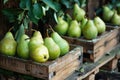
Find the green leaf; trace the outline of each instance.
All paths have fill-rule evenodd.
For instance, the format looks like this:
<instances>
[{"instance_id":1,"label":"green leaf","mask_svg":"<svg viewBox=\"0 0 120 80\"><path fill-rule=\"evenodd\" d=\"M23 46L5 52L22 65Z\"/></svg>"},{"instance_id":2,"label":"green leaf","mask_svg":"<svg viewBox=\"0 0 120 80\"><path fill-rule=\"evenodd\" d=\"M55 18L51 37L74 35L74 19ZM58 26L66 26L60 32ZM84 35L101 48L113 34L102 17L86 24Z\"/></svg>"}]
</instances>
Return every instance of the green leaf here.
<instances>
[{"instance_id":1,"label":"green leaf","mask_svg":"<svg viewBox=\"0 0 120 80\"><path fill-rule=\"evenodd\" d=\"M28 25L30 21L28 17L27 19L25 16L23 23L25 29L28 29Z\"/></svg>"},{"instance_id":2,"label":"green leaf","mask_svg":"<svg viewBox=\"0 0 120 80\"><path fill-rule=\"evenodd\" d=\"M20 39L20 38L24 33L24 26L25 25L21 24L19 29L17 31L15 35L15 38L18 43Z\"/></svg>"},{"instance_id":3,"label":"green leaf","mask_svg":"<svg viewBox=\"0 0 120 80\"><path fill-rule=\"evenodd\" d=\"M39 19L35 18L33 12L31 11L29 11L28 14L29 19L34 23L37 25L38 25L38 23Z\"/></svg>"},{"instance_id":4,"label":"green leaf","mask_svg":"<svg viewBox=\"0 0 120 80\"><path fill-rule=\"evenodd\" d=\"M3 4L4 2L4 4L8 2L8 0L4 0Z\"/></svg>"},{"instance_id":5,"label":"green leaf","mask_svg":"<svg viewBox=\"0 0 120 80\"><path fill-rule=\"evenodd\" d=\"M48 6L57 12L61 9L60 4L56 3L58 2L53 2L53 0L40 0L42 1Z\"/></svg>"},{"instance_id":6,"label":"green leaf","mask_svg":"<svg viewBox=\"0 0 120 80\"><path fill-rule=\"evenodd\" d=\"M42 7L39 3L35 3L33 6L33 15L34 15L36 19L40 19L43 15L43 12Z\"/></svg>"},{"instance_id":7,"label":"green leaf","mask_svg":"<svg viewBox=\"0 0 120 80\"><path fill-rule=\"evenodd\" d=\"M30 10L32 5L32 1L30 0L20 0L20 5L19 3L20 8L27 10Z\"/></svg>"},{"instance_id":8,"label":"green leaf","mask_svg":"<svg viewBox=\"0 0 120 80\"><path fill-rule=\"evenodd\" d=\"M21 21L22 21L22 20L24 16L24 12L20 13L18 16L18 20Z\"/></svg>"},{"instance_id":9,"label":"green leaf","mask_svg":"<svg viewBox=\"0 0 120 80\"><path fill-rule=\"evenodd\" d=\"M3 8L2 13L8 18L9 22L13 22L16 21L17 13L14 13L16 12L12 9L4 9Z\"/></svg>"},{"instance_id":10,"label":"green leaf","mask_svg":"<svg viewBox=\"0 0 120 80\"><path fill-rule=\"evenodd\" d=\"M61 3L67 7L65 8L71 8L72 6L71 7L71 2L67 0L61 0Z\"/></svg>"},{"instance_id":11,"label":"green leaf","mask_svg":"<svg viewBox=\"0 0 120 80\"><path fill-rule=\"evenodd\" d=\"M19 3L20 8L25 9L26 7L26 1L28 0L20 0L20 5Z\"/></svg>"}]
</instances>

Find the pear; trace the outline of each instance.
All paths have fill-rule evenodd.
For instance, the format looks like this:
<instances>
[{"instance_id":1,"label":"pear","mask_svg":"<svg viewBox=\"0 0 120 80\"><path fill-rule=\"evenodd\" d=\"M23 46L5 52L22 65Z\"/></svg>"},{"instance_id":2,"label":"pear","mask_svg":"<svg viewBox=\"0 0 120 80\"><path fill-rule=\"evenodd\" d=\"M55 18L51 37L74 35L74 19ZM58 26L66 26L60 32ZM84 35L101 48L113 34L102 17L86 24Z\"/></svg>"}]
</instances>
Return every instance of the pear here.
<instances>
[{"instance_id":1,"label":"pear","mask_svg":"<svg viewBox=\"0 0 120 80\"><path fill-rule=\"evenodd\" d=\"M114 13L114 11L112 11L109 7L105 6L103 6L103 12L102 16L103 20L107 22L110 21Z\"/></svg>"},{"instance_id":2,"label":"pear","mask_svg":"<svg viewBox=\"0 0 120 80\"><path fill-rule=\"evenodd\" d=\"M16 52L16 49L17 43L14 39L13 34L11 32L7 32L4 37L0 42L0 53L1 53L8 56L14 56Z\"/></svg>"},{"instance_id":3,"label":"pear","mask_svg":"<svg viewBox=\"0 0 120 80\"><path fill-rule=\"evenodd\" d=\"M83 29L83 36L87 39L93 39L97 37L98 33L97 29L92 20L88 20L84 28Z\"/></svg>"},{"instance_id":4,"label":"pear","mask_svg":"<svg viewBox=\"0 0 120 80\"><path fill-rule=\"evenodd\" d=\"M20 58L27 59L29 58L29 46L28 45L30 40L28 35L24 34L23 34L20 39L17 46L17 54Z\"/></svg>"},{"instance_id":5,"label":"pear","mask_svg":"<svg viewBox=\"0 0 120 80\"><path fill-rule=\"evenodd\" d=\"M33 34L32 38L30 40L29 45L29 49L31 53L34 49L35 48L41 44L45 43L44 42L40 31L35 31Z\"/></svg>"},{"instance_id":6,"label":"pear","mask_svg":"<svg viewBox=\"0 0 120 80\"><path fill-rule=\"evenodd\" d=\"M84 9L80 8L78 4L76 4L78 3L74 4L73 11L73 18L77 20L77 21L81 21L84 17L85 16L85 12Z\"/></svg>"},{"instance_id":7,"label":"pear","mask_svg":"<svg viewBox=\"0 0 120 80\"><path fill-rule=\"evenodd\" d=\"M116 13L118 12L114 12L114 14L111 20L111 22L115 25L120 25L120 16Z\"/></svg>"},{"instance_id":8,"label":"pear","mask_svg":"<svg viewBox=\"0 0 120 80\"><path fill-rule=\"evenodd\" d=\"M105 32L106 28L106 26L104 22L100 17L96 16L94 19L94 23L97 29L99 34Z\"/></svg>"},{"instance_id":9,"label":"pear","mask_svg":"<svg viewBox=\"0 0 120 80\"><path fill-rule=\"evenodd\" d=\"M64 39L56 32L52 32L51 35L51 36L55 42L60 48L61 54L60 52L60 56L62 56L66 54L69 50L70 47L69 46L68 42Z\"/></svg>"},{"instance_id":10,"label":"pear","mask_svg":"<svg viewBox=\"0 0 120 80\"><path fill-rule=\"evenodd\" d=\"M83 31L83 29L88 20L87 18L83 18L81 22L80 29L81 27L81 34Z\"/></svg>"},{"instance_id":11,"label":"pear","mask_svg":"<svg viewBox=\"0 0 120 80\"><path fill-rule=\"evenodd\" d=\"M44 40L44 44L47 48L49 53L49 59L52 60L58 58L60 55L60 48L59 47L51 37L46 37Z\"/></svg>"},{"instance_id":12,"label":"pear","mask_svg":"<svg viewBox=\"0 0 120 80\"><path fill-rule=\"evenodd\" d=\"M64 21L62 17L58 17L58 22L54 29L55 29L55 31L59 33L61 35L65 35L68 29L68 24L65 20Z\"/></svg>"},{"instance_id":13,"label":"pear","mask_svg":"<svg viewBox=\"0 0 120 80\"><path fill-rule=\"evenodd\" d=\"M48 50L46 46L42 44L41 44L35 48L32 52L31 54L30 52L30 55L31 59L35 61L36 62L40 62L41 63L46 62L49 58L49 54Z\"/></svg>"},{"instance_id":14,"label":"pear","mask_svg":"<svg viewBox=\"0 0 120 80\"><path fill-rule=\"evenodd\" d=\"M72 37L76 37L77 38L81 36L81 28L80 28L78 23L77 20L72 20L70 23L70 25L68 31L68 36Z\"/></svg>"}]
</instances>

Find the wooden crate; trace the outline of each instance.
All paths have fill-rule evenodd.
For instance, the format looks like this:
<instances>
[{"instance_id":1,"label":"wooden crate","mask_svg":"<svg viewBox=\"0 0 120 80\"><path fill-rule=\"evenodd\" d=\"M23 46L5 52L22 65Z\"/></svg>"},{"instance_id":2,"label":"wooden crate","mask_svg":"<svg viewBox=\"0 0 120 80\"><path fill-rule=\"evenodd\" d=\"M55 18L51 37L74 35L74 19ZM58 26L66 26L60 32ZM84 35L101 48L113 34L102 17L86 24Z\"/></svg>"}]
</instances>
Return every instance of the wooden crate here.
<instances>
[{"instance_id":1,"label":"wooden crate","mask_svg":"<svg viewBox=\"0 0 120 80\"><path fill-rule=\"evenodd\" d=\"M66 36L63 36L63 38L67 40L70 44L73 44L83 46L83 50L84 56L83 54L84 61L90 61L95 62L99 60L104 54L105 53L111 50L112 50L112 48L116 46L119 42L119 32L120 28L119 27L107 26L106 32L102 33L104 34L98 35L98 37L96 38L91 40L87 40L83 37L79 38L74 38Z\"/></svg>"},{"instance_id":2,"label":"wooden crate","mask_svg":"<svg viewBox=\"0 0 120 80\"><path fill-rule=\"evenodd\" d=\"M77 69L82 65L82 47L78 46L79 47L74 47L72 50L65 55L57 59L52 61L48 61L44 63L40 63L34 62L30 60L25 60L15 57L9 57L2 55L0 55L0 68L6 69L12 71L28 75L39 78L47 80L62 80L64 79Z\"/></svg>"},{"instance_id":3,"label":"wooden crate","mask_svg":"<svg viewBox=\"0 0 120 80\"><path fill-rule=\"evenodd\" d=\"M115 58L113 59L103 66L102 65L101 69L106 70L113 71L117 69L117 66L118 60L119 59Z\"/></svg>"}]
</instances>

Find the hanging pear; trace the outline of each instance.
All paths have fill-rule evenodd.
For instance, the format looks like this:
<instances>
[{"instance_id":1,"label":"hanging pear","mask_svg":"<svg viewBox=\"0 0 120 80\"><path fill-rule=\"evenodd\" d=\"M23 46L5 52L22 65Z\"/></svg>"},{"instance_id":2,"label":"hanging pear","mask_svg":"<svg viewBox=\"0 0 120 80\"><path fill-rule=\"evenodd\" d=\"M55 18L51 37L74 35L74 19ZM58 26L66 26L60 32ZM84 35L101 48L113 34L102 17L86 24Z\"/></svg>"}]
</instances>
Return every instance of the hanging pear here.
<instances>
[{"instance_id":1,"label":"hanging pear","mask_svg":"<svg viewBox=\"0 0 120 80\"><path fill-rule=\"evenodd\" d=\"M88 20L84 28L83 29L83 36L87 39L93 39L97 37L98 33L97 29L94 24L92 20Z\"/></svg>"},{"instance_id":2,"label":"hanging pear","mask_svg":"<svg viewBox=\"0 0 120 80\"><path fill-rule=\"evenodd\" d=\"M73 13L73 18L77 20L78 21L80 21L84 18L85 14L85 13L84 9L80 8L78 4L76 4L78 3L74 4Z\"/></svg>"},{"instance_id":3,"label":"hanging pear","mask_svg":"<svg viewBox=\"0 0 120 80\"><path fill-rule=\"evenodd\" d=\"M17 54L20 58L27 59L29 58L29 46L28 46L30 39L28 35L24 34L23 34L20 39L17 46Z\"/></svg>"},{"instance_id":4,"label":"hanging pear","mask_svg":"<svg viewBox=\"0 0 120 80\"><path fill-rule=\"evenodd\" d=\"M77 20L72 20L70 23L70 25L68 31L68 36L73 37L79 38L81 35L81 28L80 28L78 23Z\"/></svg>"},{"instance_id":5,"label":"hanging pear","mask_svg":"<svg viewBox=\"0 0 120 80\"><path fill-rule=\"evenodd\" d=\"M68 24L65 20L64 21L62 17L58 17L58 22L54 29L55 29L55 31L59 33L61 35L65 35L68 29Z\"/></svg>"},{"instance_id":6,"label":"hanging pear","mask_svg":"<svg viewBox=\"0 0 120 80\"><path fill-rule=\"evenodd\" d=\"M11 32L7 32L4 37L0 42L0 53L1 53L8 56L14 56L16 52L16 49L17 43L14 39L13 34Z\"/></svg>"},{"instance_id":7,"label":"hanging pear","mask_svg":"<svg viewBox=\"0 0 120 80\"><path fill-rule=\"evenodd\" d=\"M100 17L96 16L94 19L94 23L97 29L99 34L103 33L104 31L105 33L106 27L106 26L104 22Z\"/></svg>"}]
</instances>

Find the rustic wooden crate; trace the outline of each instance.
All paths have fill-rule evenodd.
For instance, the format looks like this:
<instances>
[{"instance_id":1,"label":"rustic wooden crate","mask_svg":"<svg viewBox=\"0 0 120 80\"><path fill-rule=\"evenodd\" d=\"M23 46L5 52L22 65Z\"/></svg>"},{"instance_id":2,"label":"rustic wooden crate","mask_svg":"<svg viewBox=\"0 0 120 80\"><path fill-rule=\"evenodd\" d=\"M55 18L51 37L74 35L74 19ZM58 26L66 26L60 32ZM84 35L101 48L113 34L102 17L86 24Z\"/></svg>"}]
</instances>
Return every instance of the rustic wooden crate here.
<instances>
[{"instance_id":1,"label":"rustic wooden crate","mask_svg":"<svg viewBox=\"0 0 120 80\"><path fill-rule=\"evenodd\" d=\"M115 58L113 59L109 62L103 66L102 65L101 69L106 70L113 71L117 69L117 66L118 60L119 59Z\"/></svg>"},{"instance_id":2,"label":"rustic wooden crate","mask_svg":"<svg viewBox=\"0 0 120 80\"><path fill-rule=\"evenodd\" d=\"M62 80L69 76L71 74L82 65L82 47L78 46L79 47L75 47L70 50L72 51L70 51L65 55L57 59L52 61L48 61L44 63L40 63L34 62L30 60L25 60L15 57L9 57L11 56L7 57L9 56L0 55L0 68L6 69L12 71L28 75L39 78L47 80Z\"/></svg>"},{"instance_id":3,"label":"rustic wooden crate","mask_svg":"<svg viewBox=\"0 0 120 80\"><path fill-rule=\"evenodd\" d=\"M83 55L84 61L90 61L95 62L99 60L105 53L109 51L116 46L119 42L119 32L120 28L119 27L107 26L106 32L102 33L104 34L98 35L98 37L96 38L91 40L87 40L83 37L79 38L74 38L66 36L63 36L63 38L67 40L70 44L73 44L83 46L83 53L84 53Z\"/></svg>"}]
</instances>

